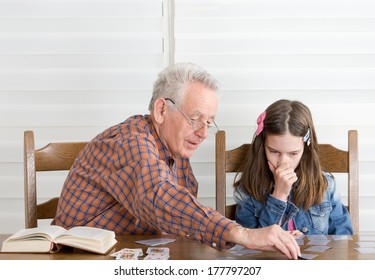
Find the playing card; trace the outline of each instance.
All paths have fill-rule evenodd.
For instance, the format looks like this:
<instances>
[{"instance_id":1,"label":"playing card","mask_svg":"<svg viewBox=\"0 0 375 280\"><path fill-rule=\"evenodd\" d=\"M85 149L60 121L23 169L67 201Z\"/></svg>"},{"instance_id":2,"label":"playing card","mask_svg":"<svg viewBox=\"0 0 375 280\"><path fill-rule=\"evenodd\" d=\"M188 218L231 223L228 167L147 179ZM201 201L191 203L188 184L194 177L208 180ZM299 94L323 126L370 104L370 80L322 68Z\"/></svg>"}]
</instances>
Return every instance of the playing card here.
<instances>
[{"instance_id":1,"label":"playing card","mask_svg":"<svg viewBox=\"0 0 375 280\"><path fill-rule=\"evenodd\" d=\"M165 247L149 247L146 252L148 254L165 254L169 255L169 248Z\"/></svg>"},{"instance_id":2,"label":"playing card","mask_svg":"<svg viewBox=\"0 0 375 280\"><path fill-rule=\"evenodd\" d=\"M123 251L123 252L118 253L116 257L116 260L137 260L138 258L138 253L130 252Z\"/></svg>"},{"instance_id":3,"label":"playing card","mask_svg":"<svg viewBox=\"0 0 375 280\"><path fill-rule=\"evenodd\" d=\"M360 241L375 241L375 235L360 235L359 238Z\"/></svg>"},{"instance_id":4,"label":"playing card","mask_svg":"<svg viewBox=\"0 0 375 280\"><path fill-rule=\"evenodd\" d=\"M323 252L331 248L332 247L326 246L313 246L306 249L306 251L322 252Z\"/></svg>"},{"instance_id":5,"label":"playing card","mask_svg":"<svg viewBox=\"0 0 375 280\"><path fill-rule=\"evenodd\" d=\"M375 253L375 248L367 247L363 247L359 248L355 248L353 249L363 254L374 253Z\"/></svg>"},{"instance_id":6,"label":"playing card","mask_svg":"<svg viewBox=\"0 0 375 280\"><path fill-rule=\"evenodd\" d=\"M242 250L235 251L233 250L228 250L229 253L235 255L240 256L250 254L262 253L262 251L258 250L244 249Z\"/></svg>"},{"instance_id":7,"label":"playing card","mask_svg":"<svg viewBox=\"0 0 375 280\"><path fill-rule=\"evenodd\" d=\"M132 253L137 255L137 257L143 256L143 252L141 248L129 249L131 248L124 248L116 252L111 254L110 256L115 257L119 256L117 255L119 254Z\"/></svg>"},{"instance_id":8,"label":"playing card","mask_svg":"<svg viewBox=\"0 0 375 280\"><path fill-rule=\"evenodd\" d=\"M147 255L144 259L145 260L165 260L169 259L169 254L161 253L151 253Z\"/></svg>"},{"instance_id":9,"label":"playing card","mask_svg":"<svg viewBox=\"0 0 375 280\"><path fill-rule=\"evenodd\" d=\"M237 251L241 250L245 248L245 246L237 244L234 246L227 250L230 251Z\"/></svg>"},{"instance_id":10,"label":"playing card","mask_svg":"<svg viewBox=\"0 0 375 280\"><path fill-rule=\"evenodd\" d=\"M332 239L337 241L338 240L352 240L352 237L349 235L332 235L332 237L331 235Z\"/></svg>"},{"instance_id":11,"label":"playing card","mask_svg":"<svg viewBox=\"0 0 375 280\"><path fill-rule=\"evenodd\" d=\"M304 240L302 239L296 239L297 244L300 245L304 245Z\"/></svg>"},{"instance_id":12,"label":"playing card","mask_svg":"<svg viewBox=\"0 0 375 280\"><path fill-rule=\"evenodd\" d=\"M310 240L314 240L318 239L322 240L321 239L325 240L328 239L327 236L323 235L306 235L306 237Z\"/></svg>"},{"instance_id":13,"label":"playing card","mask_svg":"<svg viewBox=\"0 0 375 280\"><path fill-rule=\"evenodd\" d=\"M366 241L362 241L360 242L356 242L356 244L360 247L375 247L375 242Z\"/></svg>"},{"instance_id":14,"label":"playing card","mask_svg":"<svg viewBox=\"0 0 375 280\"><path fill-rule=\"evenodd\" d=\"M307 244L308 245L327 245L330 241L331 240L319 239L314 239L310 240Z\"/></svg>"},{"instance_id":15,"label":"playing card","mask_svg":"<svg viewBox=\"0 0 375 280\"><path fill-rule=\"evenodd\" d=\"M312 259L318 256L319 255L309 254L304 253L298 258L305 259Z\"/></svg>"},{"instance_id":16,"label":"playing card","mask_svg":"<svg viewBox=\"0 0 375 280\"><path fill-rule=\"evenodd\" d=\"M175 239L167 238L157 238L155 239L142 240L134 241L137 243L150 246L154 246L161 245L173 242L175 241Z\"/></svg>"}]
</instances>

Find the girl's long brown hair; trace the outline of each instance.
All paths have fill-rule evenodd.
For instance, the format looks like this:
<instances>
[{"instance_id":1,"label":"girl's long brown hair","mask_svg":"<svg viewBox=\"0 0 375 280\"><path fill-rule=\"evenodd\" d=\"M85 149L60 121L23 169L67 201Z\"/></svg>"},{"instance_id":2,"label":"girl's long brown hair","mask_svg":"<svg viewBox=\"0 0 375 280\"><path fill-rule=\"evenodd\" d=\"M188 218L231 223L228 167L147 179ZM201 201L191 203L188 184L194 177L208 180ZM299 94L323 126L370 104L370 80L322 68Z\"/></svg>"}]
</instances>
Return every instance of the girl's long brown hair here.
<instances>
[{"instance_id":1,"label":"girl's long brown hair","mask_svg":"<svg viewBox=\"0 0 375 280\"><path fill-rule=\"evenodd\" d=\"M318 152L318 144L311 113L307 106L298 101L283 100L279 100L270 105L266 110L266 116L264 122L264 129L258 136L254 135L253 141L248 153L247 157L240 171L235 177L234 188L241 186L254 198L258 201L265 202L268 196L273 191L274 177L268 166L264 145L267 135L282 135L288 132L293 136L304 137L310 128L310 141L305 143L304 151L299 164L295 171L299 180L294 184L293 201L296 206L305 210L309 209L312 205L321 203L325 191L327 187L327 182L322 172Z\"/></svg>"}]
</instances>

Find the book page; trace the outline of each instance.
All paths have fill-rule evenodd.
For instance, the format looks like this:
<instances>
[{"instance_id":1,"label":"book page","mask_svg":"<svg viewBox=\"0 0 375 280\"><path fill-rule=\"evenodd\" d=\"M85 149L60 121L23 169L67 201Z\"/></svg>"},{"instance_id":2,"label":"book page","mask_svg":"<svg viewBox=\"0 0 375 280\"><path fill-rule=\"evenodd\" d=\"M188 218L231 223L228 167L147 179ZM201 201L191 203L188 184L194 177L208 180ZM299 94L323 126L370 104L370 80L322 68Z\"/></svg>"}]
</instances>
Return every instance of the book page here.
<instances>
[{"instance_id":1,"label":"book page","mask_svg":"<svg viewBox=\"0 0 375 280\"><path fill-rule=\"evenodd\" d=\"M82 249L98 253L105 253L118 242L115 238L115 232L103 229L90 227L76 227L68 230L62 235L57 237L54 241L56 244L60 244Z\"/></svg>"},{"instance_id":2,"label":"book page","mask_svg":"<svg viewBox=\"0 0 375 280\"><path fill-rule=\"evenodd\" d=\"M32 240L32 242L31 243L29 239L23 239L15 241L5 242L4 242L1 249L1 252L34 252L45 253L49 253L52 248L54 247L52 243L46 239L40 240Z\"/></svg>"},{"instance_id":3,"label":"book page","mask_svg":"<svg viewBox=\"0 0 375 280\"><path fill-rule=\"evenodd\" d=\"M109 237L113 237L113 239L115 235L114 232L107 230L98 228L81 226L82 227L75 227L68 230L58 239L62 239L66 236L82 237L82 238L94 240L101 240L106 239Z\"/></svg>"},{"instance_id":4,"label":"book page","mask_svg":"<svg viewBox=\"0 0 375 280\"><path fill-rule=\"evenodd\" d=\"M23 229L14 234L10 237L7 239L9 240L34 239L45 239L52 240L56 237L62 234L67 231L65 229L59 226L40 226L42 227L35 228Z\"/></svg>"}]
</instances>

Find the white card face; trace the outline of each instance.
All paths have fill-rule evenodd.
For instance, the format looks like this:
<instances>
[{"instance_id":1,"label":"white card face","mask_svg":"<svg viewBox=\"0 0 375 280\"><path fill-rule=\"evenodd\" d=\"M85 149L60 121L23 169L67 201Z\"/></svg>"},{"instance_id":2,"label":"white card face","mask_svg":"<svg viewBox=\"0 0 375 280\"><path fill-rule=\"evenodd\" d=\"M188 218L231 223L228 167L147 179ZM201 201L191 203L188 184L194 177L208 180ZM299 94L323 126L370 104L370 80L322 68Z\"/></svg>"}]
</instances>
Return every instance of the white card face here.
<instances>
[{"instance_id":1,"label":"white card face","mask_svg":"<svg viewBox=\"0 0 375 280\"><path fill-rule=\"evenodd\" d=\"M359 238L360 241L375 241L375 235L360 235Z\"/></svg>"},{"instance_id":2,"label":"white card face","mask_svg":"<svg viewBox=\"0 0 375 280\"><path fill-rule=\"evenodd\" d=\"M375 248L367 247L361 247L359 248L355 248L353 249L359 252L359 253L366 254L375 254Z\"/></svg>"},{"instance_id":3,"label":"white card face","mask_svg":"<svg viewBox=\"0 0 375 280\"><path fill-rule=\"evenodd\" d=\"M304 259L305 259L309 260L314 258L318 256L319 255L312 254L308 254L304 253L300 255L302 256L299 258Z\"/></svg>"},{"instance_id":4,"label":"white card face","mask_svg":"<svg viewBox=\"0 0 375 280\"><path fill-rule=\"evenodd\" d=\"M241 250L245 248L245 246L237 244L234 246L227 250L230 251L237 251Z\"/></svg>"},{"instance_id":5,"label":"white card face","mask_svg":"<svg viewBox=\"0 0 375 280\"><path fill-rule=\"evenodd\" d=\"M360 247L375 247L375 242L372 242L368 241L370 242L364 241L360 241L362 242L356 242L356 244Z\"/></svg>"},{"instance_id":6,"label":"white card face","mask_svg":"<svg viewBox=\"0 0 375 280\"><path fill-rule=\"evenodd\" d=\"M302 239L296 239L297 244L301 246L302 245L304 245L304 240Z\"/></svg>"},{"instance_id":7,"label":"white card face","mask_svg":"<svg viewBox=\"0 0 375 280\"><path fill-rule=\"evenodd\" d=\"M324 235L306 235L306 236L309 240L324 239L324 240L329 239Z\"/></svg>"},{"instance_id":8,"label":"white card face","mask_svg":"<svg viewBox=\"0 0 375 280\"><path fill-rule=\"evenodd\" d=\"M155 238L157 239L152 239L144 240L134 241L137 243L149 246L154 246L166 244L170 243L175 241L175 239L165 238Z\"/></svg>"},{"instance_id":9,"label":"white card face","mask_svg":"<svg viewBox=\"0 0 375 280\"><path fill-rule=\"evenodd\" d=\"M331 236L333 240L352 240L352 237L349 235L333 235Z\"/></svg>"},{"instance_id":10,"label":"white card face","mask_svg":"<svg viewBox=\"0 0 375 280\"><path fill-rule=\"evenodd\" d=\"M331 248L332 247L326 246L314 246L307 248L306 251L321 252L323 252Z\"/></svg>"},{"instance_id":11,"label":"white card face","mask_svg":"<svg viewBox=\"0 0 375 280\"><path fill-rule=\"evenodd\" d=\"M327 245L330 241L331 240L319 239L312 239L314 240L310 240L307 244L308 245Z\"/></svg>"},{"instance_id":12,"label":"white card face","mask_svg":"<svg viewBox=\"0 0 375 280\"><path fill-rule=\"evenodd\" d=\"M262 253L262 251L256 250L246 249L242 249L244 250L239 250L235 251L233 250L227 251L231 254L239 256L250 254L253 254Z\"/></svg>"}]
</instances>

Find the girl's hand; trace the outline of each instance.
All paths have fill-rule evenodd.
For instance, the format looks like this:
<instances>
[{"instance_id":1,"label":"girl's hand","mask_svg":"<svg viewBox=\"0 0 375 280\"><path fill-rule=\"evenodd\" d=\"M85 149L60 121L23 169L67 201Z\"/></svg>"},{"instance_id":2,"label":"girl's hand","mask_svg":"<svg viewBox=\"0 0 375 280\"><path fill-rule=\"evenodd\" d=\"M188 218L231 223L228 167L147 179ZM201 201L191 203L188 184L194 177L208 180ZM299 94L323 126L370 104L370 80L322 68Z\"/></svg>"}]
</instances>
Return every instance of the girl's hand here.
<instances>
[{"instance_id":1,"label":"girl's hand","mask_svg":"<svg viewBox=\"0 0 375 280\"><path fill-rule=\"evenodd\" d=\"M288 163L281 163L279 166L275 167L269 160L268 163L270 169L273 174L275 183L274 190L272 194L275 197L283 201L287 201L289 195L292 188L293 183L295 183L298 179L296 174L293 169L292 169Z\"/></svg>"}]
</instances>

